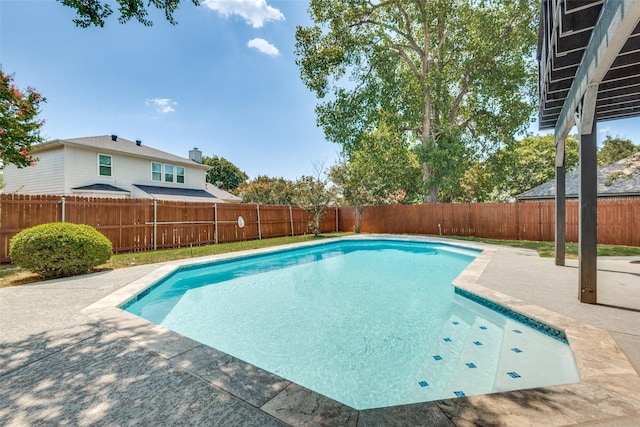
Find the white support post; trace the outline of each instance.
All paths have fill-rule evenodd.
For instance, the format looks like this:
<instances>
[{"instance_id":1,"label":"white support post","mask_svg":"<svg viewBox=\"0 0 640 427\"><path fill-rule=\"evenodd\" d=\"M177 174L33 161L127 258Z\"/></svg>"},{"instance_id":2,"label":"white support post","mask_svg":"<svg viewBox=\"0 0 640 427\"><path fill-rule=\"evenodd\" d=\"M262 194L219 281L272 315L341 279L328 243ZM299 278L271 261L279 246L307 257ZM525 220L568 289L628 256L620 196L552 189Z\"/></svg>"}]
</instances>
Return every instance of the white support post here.
<instances>
[{"instance_id":1,"label":"white support post","mask_svg":"<svg viewBox=\"0 0 640 427\"><path fill-rule=\"evenodd\" d=\"M289 207L290 218L291 232L291 236L294 236L294 225L292 213L292 207L290 204Z\"/></svg>"},{"instance_id":2,"label":"white support post","mask_svg":"<svg viewBox=\"0 0 640 427\"><path fill-rule=\"evenodd\" d=\"M66 202L65 197L62 197L61 200L61 222L65 222L66 216Z\"/></svg>"},{"instance_id":3,"label":"white support post","mask_svg":"<svg viewBox=\"0 0 640 427\"><path fill-rule=\"evenodd\" d=\"M218 216L217 203L214 203L214 243L217 244L218 244Z\"/></svg>"},{"instance_id":4,"label":"white support post","mask_svg":"<svg viewBox=\"0 0 640 427\"><path fill-rule=\"evenodd\" d=\"M259 204L256 204L257 214L257 219L258 237L260 241L262 238L261 233L260 214Z\"/></svg>"},{"instance_id":5,"label":"white support post","mask_svg":"<svg viewBox=\"0 0 640 427\"><path fill-rule=\"evenodd\" d=\"M157 250L157 200L153 200L153 250Z\"/></svg>"}]
</instances>

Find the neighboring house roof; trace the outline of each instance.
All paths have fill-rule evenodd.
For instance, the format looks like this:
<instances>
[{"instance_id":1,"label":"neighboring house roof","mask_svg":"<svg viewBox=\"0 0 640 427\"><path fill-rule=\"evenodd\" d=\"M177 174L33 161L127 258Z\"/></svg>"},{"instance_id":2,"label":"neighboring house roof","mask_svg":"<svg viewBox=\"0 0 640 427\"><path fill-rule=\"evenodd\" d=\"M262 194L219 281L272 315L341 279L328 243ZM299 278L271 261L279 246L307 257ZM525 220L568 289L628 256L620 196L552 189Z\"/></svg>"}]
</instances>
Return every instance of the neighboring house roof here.
<instances>
[{"instance_id":1,"label":"neighboring house roof","mask_svg":"<svg viewBox=\"0 0 640 427\"><path fill-rule=\"evenodd\" d=\"M213 195L218 198L230 203L241 203L241 198L230 193L210 183L205 183L205 190Z\"/></svg>"},{"instance_id":2,"label":"neighboring house roof","mask_svg":"<svg viewBox=\"0 0 640 427\"><path fill-rule=\"evenodd\" d=\"M119 137L114 141L110 135L104 135L100 136L65 139L58 139L39 144L33 146L32 151L36 155L39 151L43 151L64 145L70 145L86 147L94 149L98 151L123 153L138 157L142 157L165 162L169 162L206 169L210 168L209 166L195 162L195 161L175 155L147 146L142 143L139 145L135 142Z\"/></svg>"},{"instance_id":3,"label":"neighboring house roof","mask_svg":"<svg viewBox=\"0 0 640 427\"><path fill-rule=\"evenodd\" d=\"M120 192L124 192L129 193L129 191L107 184L91 184L93 185L89 185L72 188L72 190L93 191L103 191Z\"/></svg>"},{"instance_id":4,"label":"neighboring house roof","mask_svg":"<svg viewBox=\"0 0 640 427\"><path fill-rule=\"evenodd\" d=\"M604 166L599 167L597 173L597 191L598 197L640 196L640 153L636 153L628 157L617 162ZM515 197L519 200L544 199L555 198L556 190L556 182L553 180L520 194ZM567 198L578 197L579 191L579 169L566 174L565 178L566 194Z\"/></svg>"},{"instance_id":5,"label":"neighboring house roof","mask_svg":"<svg viewBox=\"0 0 640 427\"><path fill-rule=\"evenodd\" d=\"M211 200L217 199L216 197L205 190L182 188L176 188L144 185L134 184L134 186L155 198L159 196L193 197Z\"/></svg>"}]
</instances>

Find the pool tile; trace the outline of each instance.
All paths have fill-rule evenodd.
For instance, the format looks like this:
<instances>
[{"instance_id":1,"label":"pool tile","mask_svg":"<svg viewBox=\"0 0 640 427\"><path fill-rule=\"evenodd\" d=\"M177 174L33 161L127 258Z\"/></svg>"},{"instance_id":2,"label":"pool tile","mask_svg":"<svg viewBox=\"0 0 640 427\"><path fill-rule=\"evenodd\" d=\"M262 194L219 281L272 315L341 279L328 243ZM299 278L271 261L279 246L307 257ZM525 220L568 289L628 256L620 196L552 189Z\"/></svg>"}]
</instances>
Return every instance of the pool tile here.
<instances>
[{"instance_id":1,"label":"pool tile","mask_svg":"<svg viewBox=\"0 0 640 427\"><path fill-rule=\"evenodd\" d=\"M452 324L455 325L459 325L459 322L457 321L453 321Z\"/></svg>"},{"instance_id":2,"label":"pool tile","mask_svg":"<svg viewBox=\"0 0 640 427\"><path fill-rule=\"evenodd\" d=\"M510 377L515 379L516 378L521 378L521 376L515 372L509 372L506 374L510 376Z\"/></svg>"},{"instance_id":3,"label":"pool tile","mask_svg":"<svg viewBox=\"0 0 640 427\"><path fill-rule=\"evenodd\" d=\"M481 346L483 345L482 342L478 341L474 341L473 344L477 346Z\"/></svg>"},{"instance_id":4,"label":"pool tile","mask_svg":"<svg viewBox=\"0 0 640 427\"><path fill-rule=\"evenodd\" d=\"M421 387L427 387L429 384L425 381L421 381L418 383L420 386Z\"/></svg>"},{"instance_id":5,"label":"pool tile","mask_svg":"<svg viewBox=\"0 0 640 427\"><path fill-rule=\"evenodd\" d=\"M540 321L531 318L521 313L515 311L503 305L499 304L460 288L456 287L455 289L455 293L469 299L516 321L541 332L563 343L568 344L568 341L565 332ZM518 333L522 333L522 331L518 329L514 329L513 332ZM487 326L480 326L480 329L487 329Z\"/></svg>"},{"instance_id":6,"label":"pool tile","mask_svg":"<svg viewBox=\"0 0 640 427\"><path fill-rule=\"evenodd\" d=\"M442 360L442 357L439 355L434 355L433 358L437 361Z\"/></svg>"},{"instance_id":7,"label":"pool tile","mask_svg":"<svg viewBox=\"0 0 640 427\"><path fill-rule=\"evenodd\" d=\"M477 367L474 363L470 362L465 364L468 368L477 368Z\"/></svg>"},{"instance_id":8,"label":"pool tile","mask_svg":"<svg viewBox=\"0 0 640 427\"><path fill-rule=\"evenodd\" d=\"M454 391L454 395L457 397L464 397L466 396L464 392L462 391Z\"/></svg>"},{"instance_id":9,"label":"pool tile","mask_svg":"<svg viewBox=\"0 0 640 427\"><path fill-rule=\"evenodd\" d=\"M448 338L444 338L443 341L448 342L452 342L452 339L447 337Z\"/></svg>"},{"instance_id":10,"label":"pool tile","mask_svg":"<svg viewBox=\"0 0 640 427\"><path fill-rule=\"evenodd\" d=\"M521 353L524 351L516 347L514 348L513 348L510 350L516 353Z\"/></svg>"}]
</instances>

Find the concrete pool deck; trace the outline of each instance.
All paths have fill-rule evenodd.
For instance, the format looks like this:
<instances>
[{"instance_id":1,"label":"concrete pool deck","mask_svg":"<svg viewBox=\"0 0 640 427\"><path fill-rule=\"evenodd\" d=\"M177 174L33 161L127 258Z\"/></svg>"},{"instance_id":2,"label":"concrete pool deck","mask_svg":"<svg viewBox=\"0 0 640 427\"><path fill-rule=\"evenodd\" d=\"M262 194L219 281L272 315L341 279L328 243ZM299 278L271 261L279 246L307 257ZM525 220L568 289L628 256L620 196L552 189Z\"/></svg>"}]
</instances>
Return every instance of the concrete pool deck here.
<instances>
[{"instance_id":1,"label":"concrete pool deck","mask_svg":"<svg viewBox=\"0 0 640 427\"><path fill-rule=\"evenodd\" d=\"M568 260L567 267L555 267L553 259L539 258L534 251L490 246L492 254L475 263L457 279L456 285L566 330L583 380L579 383L379 409L358 411L198 343L114 308L134 288L172 268L178 263L148 265L0 289L0 426L56 425L250 425L263 426L308 425L383 426L421 425L430 426L509 425L572 425L635 426L640 424L640 266L631 262L639 258L599 258L599 305L587 305L577 302L577 261Z\"/></svg>"}]
</instances>

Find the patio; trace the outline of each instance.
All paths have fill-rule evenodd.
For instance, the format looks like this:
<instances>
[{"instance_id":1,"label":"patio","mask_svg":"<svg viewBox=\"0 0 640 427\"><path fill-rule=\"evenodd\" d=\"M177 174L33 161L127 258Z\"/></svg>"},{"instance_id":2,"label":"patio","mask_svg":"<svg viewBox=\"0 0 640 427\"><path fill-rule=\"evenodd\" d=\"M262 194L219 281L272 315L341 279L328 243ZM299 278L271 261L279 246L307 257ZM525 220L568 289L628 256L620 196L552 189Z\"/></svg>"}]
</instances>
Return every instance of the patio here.
<instances>
[{"instance_id":1,"label":"patio","mask_svg":"<svg viewBox=\"0 0 640 427\"><path fill-rule=\"evenodd\" d=\"M493 252L483 265L474 265L458 278L456 285L566 328L582 377L581 383L364 411L354 410L227 355L132 317L120 317L102 299L153 271L166 269L167 264L149 265L0 289L0 424L7 426L66 425L279 425L430 425L455 426L480 425L591 425L630 426L640 424L640 330L640 266L627 257L598 259L599 305L581 304L576 297L577 261L568 260L566 268L554 265L554 260L539 258L534 251L488 246Z\"/></svg>"}]
</instances>

